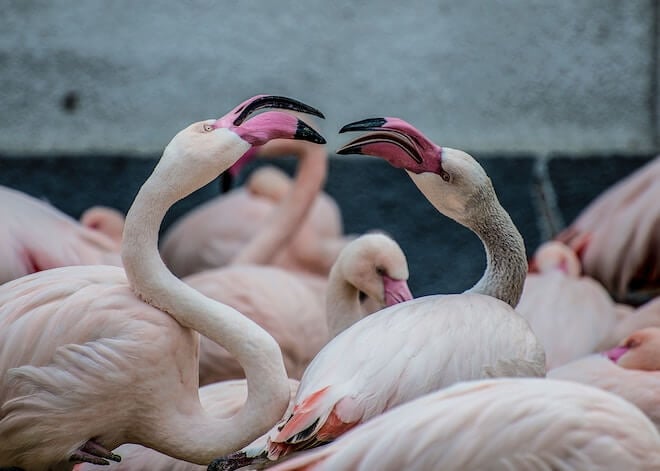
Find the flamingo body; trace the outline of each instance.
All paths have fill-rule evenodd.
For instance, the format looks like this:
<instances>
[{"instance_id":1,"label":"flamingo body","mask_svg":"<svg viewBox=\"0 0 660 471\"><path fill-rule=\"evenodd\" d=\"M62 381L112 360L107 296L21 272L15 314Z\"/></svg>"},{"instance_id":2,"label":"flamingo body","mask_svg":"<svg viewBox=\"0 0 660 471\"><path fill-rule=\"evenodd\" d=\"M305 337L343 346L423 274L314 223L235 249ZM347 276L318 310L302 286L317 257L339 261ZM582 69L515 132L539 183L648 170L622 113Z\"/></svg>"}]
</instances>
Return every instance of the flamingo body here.
<instances>
[{"instance_id":1,"label":"flamingo body","mask_svg":"<svg viewBox=\"0 0 660 471\"><path fill-rule=\"evenodd\" d=\"M322 471L413 470L462 470L560 469L571 470L596 469L658 469L660 465L660 436L654 426L636 407L616 396L594 388L565 381L529 378L486 380L462 383L424 396L395 408L357 427L329 445L302 454L271 468L275 471L293 470Z\"/></svg>"}]
</instances>

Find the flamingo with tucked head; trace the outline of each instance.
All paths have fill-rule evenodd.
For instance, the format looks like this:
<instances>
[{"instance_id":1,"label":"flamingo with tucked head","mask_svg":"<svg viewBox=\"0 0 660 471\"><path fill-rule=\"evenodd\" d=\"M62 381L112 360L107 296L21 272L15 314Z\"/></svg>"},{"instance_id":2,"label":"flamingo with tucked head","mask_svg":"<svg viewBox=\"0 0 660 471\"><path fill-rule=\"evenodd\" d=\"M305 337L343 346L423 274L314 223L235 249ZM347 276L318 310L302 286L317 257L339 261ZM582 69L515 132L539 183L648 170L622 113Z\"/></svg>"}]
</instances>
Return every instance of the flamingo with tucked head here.
<instances>
[{"instance_id":1,"label":"flamingo with tucked head","mask_svg":"<svg viewBox=\"0 0 660 471\"><path fill-rule=\"evenodd\" d=\"M660 397L658 393L660 389L660 327L649 327L637 331L620 341L619 345L600 354L588 356L549 371L547 376L557 379L569 380L591 385L615 393L639 407L654 423L660 430Z\"/></svg>"},{"instance_id":2,"label":"flamingo with tucked head","mask_svg":"<svg viewBox=\"0 0 660 471\"><path fill-rule=\"evenodd\" d=\"M263 433L280 418L288 406L290 391L279 346L268 333L234 309L204 296L167 271L158 251L158 231L164 215L174 203L216 178L252 147L280 137L322 143L324 139L296 116L272 109L286 109L323 116L317 110L290 98L262 95L248 99L222 118L196 122L179 132L166 147L156 167L140 189L126 217L121 254L125 269L107 266L68 267L38 272L0 286L0 465L34 469L69 469L76 462L104 463L120 458L109 451L124 443L138 443L183 460L206 464L215 456L237 450ZM229 418L217 418L203 409L198 396L198 350L200 333L229 349L245 369L249 393L245 405Z\"/></svg>"}]
</instances>

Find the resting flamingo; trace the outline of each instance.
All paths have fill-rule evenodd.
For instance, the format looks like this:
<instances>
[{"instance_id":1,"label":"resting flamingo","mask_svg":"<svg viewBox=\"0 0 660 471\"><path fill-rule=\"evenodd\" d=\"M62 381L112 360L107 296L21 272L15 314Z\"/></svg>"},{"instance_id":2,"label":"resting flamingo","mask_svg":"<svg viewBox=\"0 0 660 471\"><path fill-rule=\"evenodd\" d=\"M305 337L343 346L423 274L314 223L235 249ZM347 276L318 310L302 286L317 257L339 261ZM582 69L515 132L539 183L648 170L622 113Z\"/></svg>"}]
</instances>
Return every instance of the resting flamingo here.
<instances>
[{"instance_id":1,"label":"resting flamingo","mask_svg":"<svg viewBox=\"0 0 660 471\"><path fill-rule=\"evenodd\" d=\"M245 156L235 168L239 168L256 156L275 157L295 154L299 162L295 182L287 185L279 175L276 189L263 184L263 175L246 187L236 189L206 202L176 222L164 235L161 250L163 258L172 271L179 276L185 276L208 269L239 263L273 264L283 268L326 276L343 245L341 215L335 202L321 191L327 173L327 152L323 146L302 141L274 140ZM263 239L273 239L272 233L278 233L280 239L287 242L283 250L265 252Z\"/></svg>"},{"instance_id":2,"label":"resting flamingo","mask_svg":"<svg viewBox=\"0 0 660 471\"><path fill-rule=\"evenodd\" d=\"M341 131L373 131L350 142L337 151L341 154L357 153L382 156L396 167L404 168L421 191L438 210L474 231L482 240L486 249L487 267L481 280L465 294L427 296L386 308L359 321L330 341L313 360L303 375L292 414L272 430L268 457L275 459L296 449L309 447L332 440L349 429L392 407L458 381L495 376L543 376L545 360L542 347L527 323L512 307L519 299L528 267L522 238L505 210L499 204L490 180L477 162L464 152L435 145L409 124L397 118L375 118L348 124ZM226 463L244 458L242 451L225 458Z\"/></svg>"},{"instance_id":3,"label":"resting flamingo","mask_svg":"<svg viewBox=\"0 0 660 471\"><path fill-rule=\"evenodd\" d=\"M617 396L598 389L566 381L532 378L501 378L460 383L401 405L355 428L334 442L274 466L271 471L397 471L458 470L462 471L487 470L497 471L514 470L645 470L660 469L660 436L650 421L634 406ZM212 463L208 471L219 471L223 469Z\"/></svg>"},{"instance_id":4,"label":"resting flamingo","mask_svg":"<svg viewBox=\"0 0 660 471\"><path fill-rule=\"evenodd\" d=\"M107 266L63 267L26 276L0 286L0 466L16 466L30 470L68 469L77 461L102 463L119 458L109 451L126 442L142 444L179 459L205 464L213 457L239 448L265 432L284 412L289 402L289 385L279 347L267 332L232 308L204 296L172 275L163 264L157 248L159 226L168 208L178 200L206 184L237 161L251 147L275 138L304 139L323 144L323 138L301 120L281 111L269 111L250 117L260 109L285 108L323 116L316 110L289 98L262 95L249 99L223 117L194 123L177 134L165 149L159 163L139 191L127 215L123 235L122 258L125 269ZM232 352L245 369L249 393L244 407L228 419L219 419L205 412L198 398L198 332L216 341Z\"/></svg>"},{"instance_id":5,"label":"resting flamingo","mask_svg":"<svg viewBox=\"0 0 660 471\"><path fill-rule=\"evenodd\" d=\"M238 265L203 272L186 277L184 281L207 296L233 307L260 325L276 339L282 350L289 378L299 379L307 365L328 340L361 318L384 307L413 298L407 285L408 268L405 256L396 242L384 234L364 234L350 243L340 253L322 290L310 285L309 277L287 271L277 267ZM244 374L240 365L226 349L209 339L202 337L200 347L200 385L229 379L242 378Z\"/></svg>"},{"instance_id":6,"label":"resting flamingo","mask_svg":"<svg viewBox=\"0 0 660 471\"><path fill-rule=\"evenodd\" d=\"M16 190L0 186L0 217L2 224L0 231L0 284L39 271L62 266L103 264L121 266L121 260L117 244L107 236L82 225L72 218L43 201Z\"/></svg>"},{"instance_id":7,"label":"resting flamingo","mask_svg":"<svg viewBox=\"0 0 660 471\"><path fill-rule=\"evenodd\" d=\"M582 276L579 259L569 247L557 241L551 241L543 244L535 251L532 264L536 271L527 275L521 299L515 310L525 317L543 345L546 353L546 367L551 369L596 351L601 342L607 337L616 324L618 315L617 305L606 290L596 281L588 277Z\"/></svg>"},{"instance_id":8,"label":"resting flamingo","mask_svg":"<svg viewBox=\"0 0 660 471\"><path fill-rule=\"evenodd\" d=\"M125 220L124 214L115 208L103 206L93 206L84 211L80 217L80 223L85 226L100 232L108 236L120 247Z\"/></svg>"},{"instance_id":9,"label":"resting flamingo","mask_svg":"<svg viewBox=\"0 0 660 471\"><path fill-rule=\"evenodd\" d=\"M599 281L619 300L623 302L629 301L639 304L639 295L645 300L660 293L660 203L660 155L606 191L585 208L572 224L557 236L557 240L566 243L579 253L584 272Z\"/></svg>"},{"instance_id":10,"label":"resting flamingo","mask_svg":"<svg viewBox=\"0 0 660 471\"><path fill-rule=\"evenodd\" d=\"M569 380L594 386L616 394L636 405L652 420L656 427L660 429L660 353L660 327L649 327L635 332L622 340L618 346L601 354L591 355L549 371L548 377L558 379Z\"/></svg>"},{"instance_id":11,"label":"resting flamingo","mask_svg":"<svg viewBox=\"0 0 660 471\"><path fill-rule=\"evenodd\" d=\"M626 337L636 331L646 327L660 327L660 296L658 296L635 309L622 305L618 305L617 314L617 321L615 325L598 347L598 350L606 350L615 347L621 339Z\"/></svg>"}]
</instances>

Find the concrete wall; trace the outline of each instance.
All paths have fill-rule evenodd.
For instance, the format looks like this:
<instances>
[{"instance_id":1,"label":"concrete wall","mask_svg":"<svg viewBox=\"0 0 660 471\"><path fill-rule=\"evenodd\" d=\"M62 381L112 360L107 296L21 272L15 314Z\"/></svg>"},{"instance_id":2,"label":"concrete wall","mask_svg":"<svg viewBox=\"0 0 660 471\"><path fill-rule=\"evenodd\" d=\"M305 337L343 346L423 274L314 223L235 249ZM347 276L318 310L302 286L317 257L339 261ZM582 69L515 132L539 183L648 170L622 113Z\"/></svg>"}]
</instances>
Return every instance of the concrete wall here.
<instances>
[{"instance_id":1,"label":"concrete wall","mask_svg":"<svg viewBox=\"0 0 660 471\"><path fill-rule=\"evenodd\" d=\"M443 145L481 151L648 153L657 149L660 130L657 114L658 56L658 6L654 0L451 0L402 2L394 0L345 1L315 0L168 0L164 1L104 0L0 0L0 154L13 155L60 153L90 155L98 153L157 154L176 131L192 121L221 115L245 98L261 92L290 95L323 109L328 119L322 128L333 147L340 143L335 131L345 122L374 115L394 115L410 120Z\"/></svg>"}]
</instances>

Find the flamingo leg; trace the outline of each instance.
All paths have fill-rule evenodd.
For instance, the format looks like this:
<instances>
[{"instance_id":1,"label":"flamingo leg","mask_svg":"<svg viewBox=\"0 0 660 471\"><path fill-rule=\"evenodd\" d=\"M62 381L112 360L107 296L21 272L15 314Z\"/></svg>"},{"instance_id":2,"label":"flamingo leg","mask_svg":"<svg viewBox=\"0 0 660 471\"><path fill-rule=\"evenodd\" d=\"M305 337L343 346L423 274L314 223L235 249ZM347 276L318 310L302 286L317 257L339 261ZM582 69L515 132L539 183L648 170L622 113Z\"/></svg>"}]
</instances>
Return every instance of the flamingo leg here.
<instances>
[{"instance_id":1,"label":"flamingo leg","mask_svg":"<svg viewBox=\"0 0 660 471\"><path fill-rule=\"evenodd\" d=\"M70 456L69 461L74 462L87 462L99 465L109 465L108 460L119 462L121 461L121 456L114 454L93 440L89 440Z\"/></svg>"}]
</instances>

